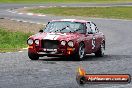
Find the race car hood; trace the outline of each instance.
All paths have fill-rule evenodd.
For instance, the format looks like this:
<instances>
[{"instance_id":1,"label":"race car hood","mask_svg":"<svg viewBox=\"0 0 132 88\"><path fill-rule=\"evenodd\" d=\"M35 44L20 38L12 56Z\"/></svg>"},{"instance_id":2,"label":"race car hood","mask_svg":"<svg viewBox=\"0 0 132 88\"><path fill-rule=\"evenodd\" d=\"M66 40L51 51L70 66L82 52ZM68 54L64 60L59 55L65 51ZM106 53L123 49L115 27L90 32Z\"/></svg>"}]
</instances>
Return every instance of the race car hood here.
<instances>
[{"instance_id":1,"label":"race car hood","mask_svg":"<svg viewBox=\"0 0 132 88\"><path fill-rule=\"evenodd\" d=\"M80 34L78 33L38 33L32 36L31 37L31 38L36 39L43 40L41 39L55 40L64 40L69 41L67 40L72 40L79 37Z\"/></svg>"}]
</instances>

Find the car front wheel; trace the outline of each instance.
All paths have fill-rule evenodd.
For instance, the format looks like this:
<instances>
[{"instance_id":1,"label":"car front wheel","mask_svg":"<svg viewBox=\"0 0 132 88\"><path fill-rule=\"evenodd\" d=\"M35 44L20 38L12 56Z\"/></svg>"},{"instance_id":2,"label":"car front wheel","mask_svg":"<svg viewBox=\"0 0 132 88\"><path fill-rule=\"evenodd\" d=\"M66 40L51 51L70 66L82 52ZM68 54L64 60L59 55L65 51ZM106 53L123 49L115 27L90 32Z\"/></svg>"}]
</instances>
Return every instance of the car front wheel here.
<instances>
[{"instance_id":1,"label":"car front wheel","mask_svg":"<svg viewBox=\"0 0 132 88\"><path fill-rule=\"evenodd\" d=\"M76 60L80 61L84 59L85 55L85 47L83 43L79 43L81 44L79 45L77 53L75 55L75 60Z\"/></svg>"},{"instance_id":2,"label":"car front wheel","mask_svg":"<svg viewBox=\"0 0 132 88\"><path fill-rule=\"evenodd\" d=\"M39 58L38 54L36 54L28 52L28 55L31 60L38 60Z\"/></svg>"}]
</instances>

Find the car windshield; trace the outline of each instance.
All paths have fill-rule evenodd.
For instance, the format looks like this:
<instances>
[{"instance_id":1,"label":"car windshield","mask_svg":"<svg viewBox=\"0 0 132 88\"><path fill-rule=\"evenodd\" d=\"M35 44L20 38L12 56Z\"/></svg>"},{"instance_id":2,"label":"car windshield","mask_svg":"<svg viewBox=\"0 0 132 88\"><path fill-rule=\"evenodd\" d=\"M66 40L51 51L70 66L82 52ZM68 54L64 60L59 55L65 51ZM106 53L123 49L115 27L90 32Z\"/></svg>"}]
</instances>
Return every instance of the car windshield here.
<instances>
[{"instance_id":1,"label":"car windshield","mask_svg":"<svg viewBox=\"0 0 132 88\"><path fill-rule=\"evenodd\" d=\"M85 33L86 31L86 27L84 23L77 22L63 21L58 21L54 22L49 22L51 23L47 24L45 30L44 28L44 32L58 32L65 33L72 32Z\"/></svg>"}]
</instances>

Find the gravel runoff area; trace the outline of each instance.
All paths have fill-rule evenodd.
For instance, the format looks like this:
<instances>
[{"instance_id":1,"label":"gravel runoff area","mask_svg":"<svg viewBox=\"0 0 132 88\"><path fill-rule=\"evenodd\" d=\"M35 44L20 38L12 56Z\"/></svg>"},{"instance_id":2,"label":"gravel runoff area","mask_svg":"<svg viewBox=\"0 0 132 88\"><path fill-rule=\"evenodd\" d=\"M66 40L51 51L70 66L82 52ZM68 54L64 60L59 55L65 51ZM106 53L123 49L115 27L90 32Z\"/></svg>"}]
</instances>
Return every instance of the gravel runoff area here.
<instances>
[{"instance_id":1,"label":"gravel runoff area","mask_svg":"<svg viewBox=\"0 0 132 88\"><path fill-rule=\"evenodd\" d=\"M26 33L30 32L32 33L36 33L45 25L39 24L38 24L26 22L18 21L20 22L13 20L12 20L5 18L0 18L0 27L5 28L7 30L15 32L18 31Z\"/></svg>"}]
</instances>

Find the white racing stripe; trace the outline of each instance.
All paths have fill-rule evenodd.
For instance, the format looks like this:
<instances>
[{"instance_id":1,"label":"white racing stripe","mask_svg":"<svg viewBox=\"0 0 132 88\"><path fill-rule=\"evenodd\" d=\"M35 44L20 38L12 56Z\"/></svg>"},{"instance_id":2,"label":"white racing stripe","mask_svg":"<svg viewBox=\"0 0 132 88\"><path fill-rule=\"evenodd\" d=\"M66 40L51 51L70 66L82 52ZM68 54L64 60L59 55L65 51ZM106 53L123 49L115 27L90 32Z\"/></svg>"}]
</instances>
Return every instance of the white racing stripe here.
<instances>
[{"instance_id":1,"label":"white racing stripe","mask_svg":"<svg viewBox=\"0 0 132 88\"><path fill-rule=\"evenodd\" d=\"M54 38L54 40L57 40L58 39L60 35L56 35Z\"/></svg>"},{"instance_id":2,"label":"white racing stripe","mask_svg":"<svg viewBox=\"0 0 132 88\"><path fill-rule=\"evenodd\" d=\"M47 34L45 38L44 36L44 39L57 40L58 39L60 35L52 34Z\"/></svg>"},{"instance_id":3,"label":"white racing stripe","mask_svg":"<svg viewBox=\"0 0 132 88\"><path fill-rule=\"evenodd\" d=\"M55 39L56 35L47 34L45 38L43 39L47 39L54 40L54 37Z\"/></svg>"}]
</instances>

